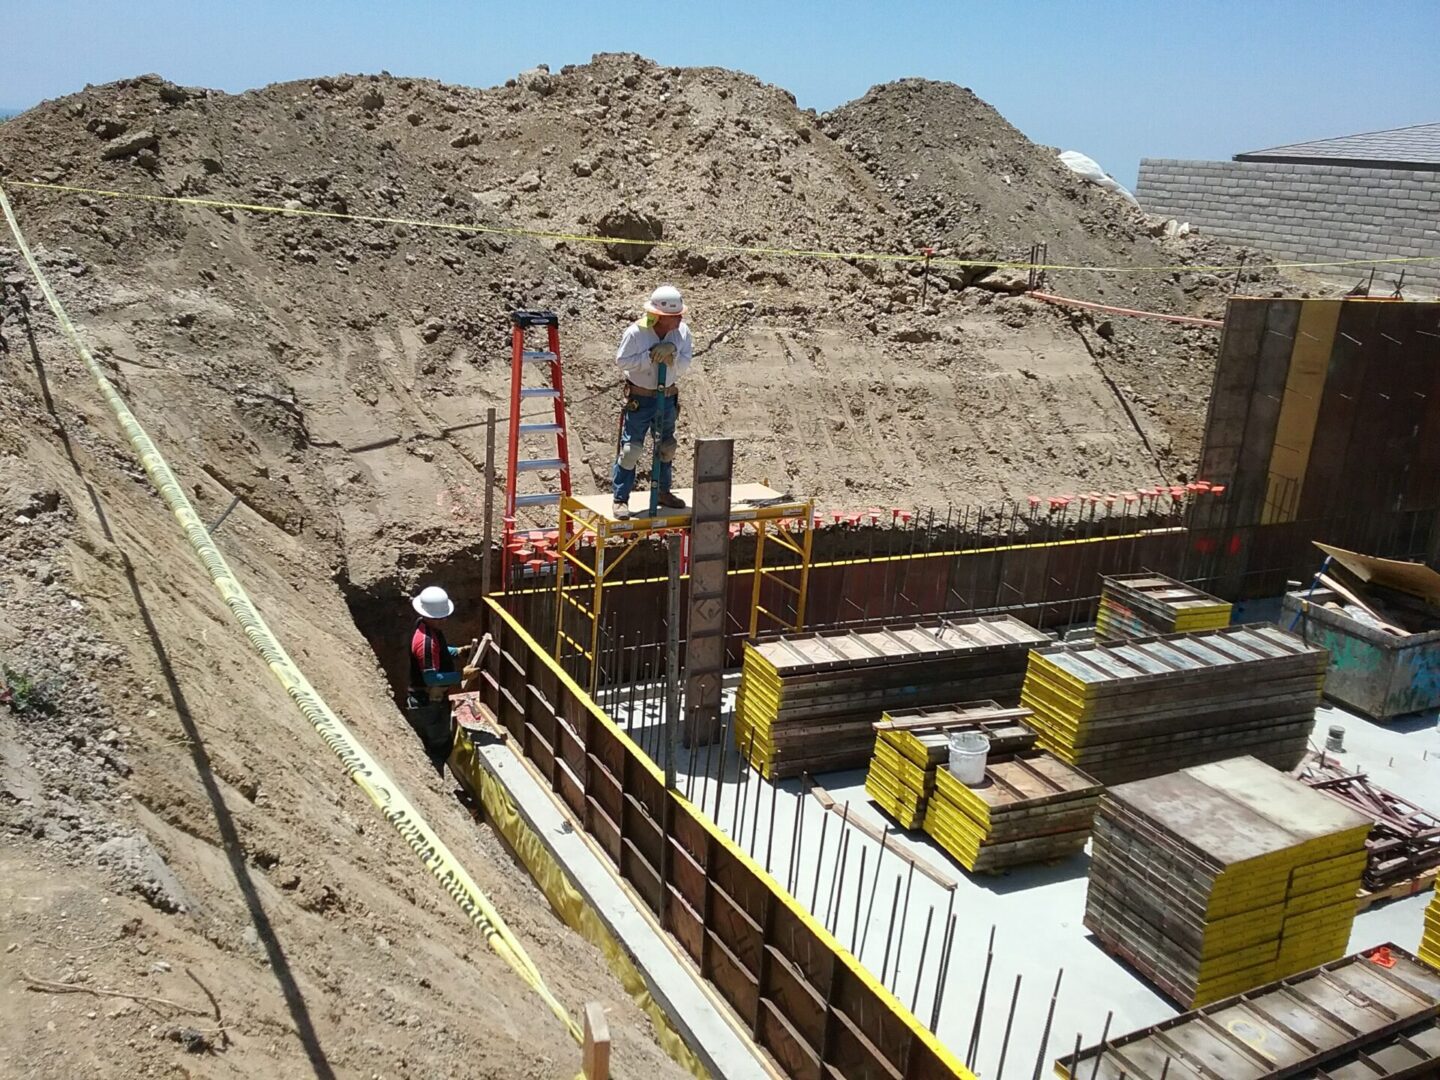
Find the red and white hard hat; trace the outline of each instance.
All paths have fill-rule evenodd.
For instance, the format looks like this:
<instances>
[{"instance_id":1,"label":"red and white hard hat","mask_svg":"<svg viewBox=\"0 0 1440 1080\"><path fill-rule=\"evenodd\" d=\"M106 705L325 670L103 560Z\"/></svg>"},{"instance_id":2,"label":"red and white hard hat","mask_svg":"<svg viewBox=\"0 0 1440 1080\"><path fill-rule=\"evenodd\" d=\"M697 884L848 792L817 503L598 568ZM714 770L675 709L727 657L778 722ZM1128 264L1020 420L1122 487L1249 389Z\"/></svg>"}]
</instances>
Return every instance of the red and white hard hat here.
<instances>
[{"instance_id":1,"label":"red and white hard hat","mask_svg":"<svg viewBox=\"0 0 1440 1080\"><path fill-rule=\"evenodd\" d=\"M652 314L663 316L682 315L686 309L680 291L675 286L666 284L656 288L644 306L644 310Z\"/></svg>"}]
</instances>

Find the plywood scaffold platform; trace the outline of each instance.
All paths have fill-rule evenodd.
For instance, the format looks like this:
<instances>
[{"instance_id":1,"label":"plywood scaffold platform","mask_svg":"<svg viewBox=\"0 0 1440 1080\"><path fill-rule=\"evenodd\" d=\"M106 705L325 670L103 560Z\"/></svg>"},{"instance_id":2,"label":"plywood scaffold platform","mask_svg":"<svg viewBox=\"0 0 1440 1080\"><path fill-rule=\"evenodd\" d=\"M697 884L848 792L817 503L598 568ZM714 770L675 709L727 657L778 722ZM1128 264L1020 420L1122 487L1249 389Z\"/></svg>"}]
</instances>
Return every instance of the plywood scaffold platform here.
<instances>
[{"instance_id":1,"label":"plywood scaffold platform","mask_svg":"<svg viewBox=\"0 0 1440 1080\"><path fill-rule=\"evenodd\" d=\"M637 492L631 501L646 503L624 520L614 517L612 496L609 492L561 498L557 541L555 657L571 667L576 660L586 677L580 681L592 692L596 685L605 587L616 580L617 572L637 546L648 538L679 532L687 542L694 515L694 490L687 488L672 490L687 505L648 513L648 492ZM745 483L731 486L729 521L754 530L753 580L747 623L747 635L752 638L762 631L798 631L803 628L810 570L814 519L814 499L799 498L761 484ZM774 585L786 603L766 607L764 586Z\"/></svg>"}]
</instances>

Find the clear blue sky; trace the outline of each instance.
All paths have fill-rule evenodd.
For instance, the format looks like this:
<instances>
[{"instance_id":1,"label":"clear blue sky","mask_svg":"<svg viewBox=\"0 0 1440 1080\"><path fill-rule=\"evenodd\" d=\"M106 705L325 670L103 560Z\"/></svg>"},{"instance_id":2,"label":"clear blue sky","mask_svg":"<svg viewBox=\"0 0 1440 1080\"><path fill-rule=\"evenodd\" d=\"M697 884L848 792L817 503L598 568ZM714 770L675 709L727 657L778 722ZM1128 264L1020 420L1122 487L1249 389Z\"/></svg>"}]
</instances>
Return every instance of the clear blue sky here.
<instances>
[{"instance_id":1,"label":"clear blue sky","mask_svg":"<svg viewBox=\"0 0 1440 1080\"><path fill-rule=\"evenodd\" d=\"M237 91L277 81L343 72L388 71L486 87L541 61L556 69L600 51L633 51L675 65L718 65L741 69L792 90L801 105L825 110L861 94L871 85L914 74L968 85L1036 141L1088 153L1127 185L1133 183L1140 157L1214 158L1291 141L1440 120L1440 0L1337 3L1330 0L1131 0L890 2L753 0L439 3L422 0L251 0L242 4L210 0L0 0L0 108L23 108L84 86L153 71L183 83Z\"/></svg>"}]
</instances>

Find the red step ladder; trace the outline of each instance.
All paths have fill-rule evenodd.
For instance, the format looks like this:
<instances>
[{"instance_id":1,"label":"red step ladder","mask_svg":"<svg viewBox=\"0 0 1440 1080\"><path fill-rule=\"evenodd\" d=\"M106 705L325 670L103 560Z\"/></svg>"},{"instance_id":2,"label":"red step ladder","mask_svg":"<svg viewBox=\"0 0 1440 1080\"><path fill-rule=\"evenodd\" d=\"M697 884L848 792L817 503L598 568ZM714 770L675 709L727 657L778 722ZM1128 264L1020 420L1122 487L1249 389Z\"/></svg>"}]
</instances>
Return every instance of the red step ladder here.
<instances>
[{"instance_id":1,"label":"red step ladder","mask_svg":"<svg viewBox=\"0 0 1440 1080\"><path fill-rule=\"evenodd\" d=\"M509 584L513 560L530 561L521 554L530 534L516 529L517 510L528 507L558 506L562 497L572 494L558 316L551 311L521 310L512 311L512 374L508 428L508 446L502 563L505 583ZM521 473L555 470L559 475L559 491L517 494L517 481ZM521 456L522 439L532 444L546 436L554 437L554 456L532 456L527 446L526 456ZM553 420L548 422L524 414L528 404L547 400L553 403ZM530 348L526 332L543 328L546 333L545 348ZM526 384L525 372L531 368L539 370L546 382Z\"/></svg>"}]
</instances>

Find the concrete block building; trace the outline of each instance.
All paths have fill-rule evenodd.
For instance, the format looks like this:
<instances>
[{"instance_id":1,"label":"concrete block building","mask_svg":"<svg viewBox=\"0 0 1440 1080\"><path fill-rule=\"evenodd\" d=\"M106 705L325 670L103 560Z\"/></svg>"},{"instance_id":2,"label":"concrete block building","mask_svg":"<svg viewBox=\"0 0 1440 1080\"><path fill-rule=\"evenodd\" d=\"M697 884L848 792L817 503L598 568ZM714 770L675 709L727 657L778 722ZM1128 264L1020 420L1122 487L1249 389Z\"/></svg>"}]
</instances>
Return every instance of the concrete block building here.
<instances>
[{"instance_id":1,"label":"concrete block building","mask_svg":"<svg viewBox=\"0 0 1440 1080\"><path fill-rule=\"evenodd\" d=\"M1137 196L1145 211L1187 221L1216 237L1254 245L1282 260L1303 261L1432 257L1430 262L1377 265L1375 292L1397 280L1403 264L1406 281L1428 290L1440 289L1440 122L1416 126L1287 145L1235 155L1231 161L1142 159ZM1368 266L1334 269L1335 276L1368 277Z\"/></svg>"}]
</instances>

